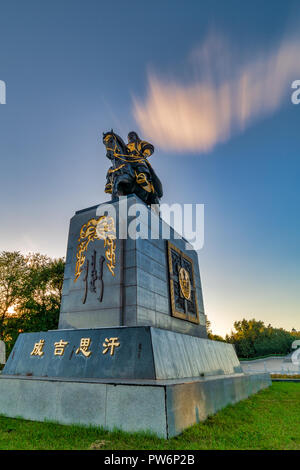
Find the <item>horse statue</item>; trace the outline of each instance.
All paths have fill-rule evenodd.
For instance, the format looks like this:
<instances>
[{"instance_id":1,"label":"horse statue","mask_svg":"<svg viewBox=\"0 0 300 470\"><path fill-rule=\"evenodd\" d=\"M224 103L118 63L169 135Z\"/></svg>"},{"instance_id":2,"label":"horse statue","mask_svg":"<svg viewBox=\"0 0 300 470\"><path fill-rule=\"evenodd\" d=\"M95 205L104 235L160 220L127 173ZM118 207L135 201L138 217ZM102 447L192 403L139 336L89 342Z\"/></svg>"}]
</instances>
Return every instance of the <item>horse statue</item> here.
<instances>
[{"instance_id":1,"label":"horse statue","mask_svg":"<svg viewBox=\"0 0 300 470\"><path fill-rule=\"evenodd\" d=\"M153 204L159 205L159 200L163 194L162 185L160 181L147 159L154 151L154 147L146 141L142 141L135 132L128 133L128 146L124 143L123 139L111 130L110 132L103 133L103 142L106 148L106 157L111 160L112 164L107 173L107 179L105 188L105 192L112 195L112 200L116 200L120 196L135 194L144 202L149 206Z\"/></svg>"}]
</instances>

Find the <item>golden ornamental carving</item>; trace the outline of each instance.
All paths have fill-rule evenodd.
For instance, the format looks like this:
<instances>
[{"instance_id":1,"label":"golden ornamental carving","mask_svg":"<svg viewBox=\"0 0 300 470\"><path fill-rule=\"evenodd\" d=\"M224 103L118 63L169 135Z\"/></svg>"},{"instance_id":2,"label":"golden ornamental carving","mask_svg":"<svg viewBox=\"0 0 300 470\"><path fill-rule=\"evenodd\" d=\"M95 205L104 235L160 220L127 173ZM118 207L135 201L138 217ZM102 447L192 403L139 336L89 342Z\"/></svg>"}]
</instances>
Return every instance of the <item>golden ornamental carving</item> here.
<instances>
[{"instance_id":1,"label":"golden ornamental carving","mask_svg":"<svg viewBox=\"0 0 300 470\"><path fill-rule=\"evenodd\" d=\"M188 300L192 299L191 298L191 286L190 277L188 272L185 268L181 267L178 274L179 281L181 292L184 298Z\"/></svg>"},{"instance_id":2,"label":"golden ornamental carving","mask_svg":"<svg viewBox=\"0 0 300 470\"><path fill-rule=\"evenodd\" d=\"M97 219L91 219L81 227L78 242L76 257L75 277L74 282L77 282L82 272L82 269L86 259L85 253L86 253L89 243L93 242L96 240L103 240L106 248L105 254L107 262L106 263L108 268L113 276L115 275L114 268L115 270L116 258L115 252L116 246L116 231L114 218L107 216L101 216Z\"/></svg>"}]
</instances>

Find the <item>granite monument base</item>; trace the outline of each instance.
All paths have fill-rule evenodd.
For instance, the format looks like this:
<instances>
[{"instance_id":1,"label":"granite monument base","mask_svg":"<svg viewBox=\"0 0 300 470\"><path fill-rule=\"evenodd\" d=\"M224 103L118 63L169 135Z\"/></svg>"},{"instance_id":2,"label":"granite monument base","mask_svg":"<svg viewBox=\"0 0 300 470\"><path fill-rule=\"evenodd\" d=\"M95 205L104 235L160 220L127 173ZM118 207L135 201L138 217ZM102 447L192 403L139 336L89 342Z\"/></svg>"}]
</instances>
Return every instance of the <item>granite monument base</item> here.
<instances>
[{"instance_id":1,"label":"granite monument base","mask_svg":"<svg viewBox=\"0 0 300 470\"><path fill-rule=\"evenodd\" d=\"M185 428L205 419L227 405L237 402L266 387L271 383L269 374L244 374L232 345L152 327L125 327L57 330L35 333L24 333L20 335L0 377L0 414L39 421L48 420L64 424L76 424L100 426L108 430L116 428L128 431L149 431L165 438L181 433Z\"/></svg>"},{"instance_id":2,"label":"granite monument base","mask_svg":"<svg viewBox=\"0 0 300 470\"><path fill-rule=\"evenodd\" d=\"M261 373L259 374L238 374L223 376L214 376L199 378L170 380L131 380L71 379L17 376L0 376L0 413L10 417L21 417L29 420L42 421L46 420L63 424L76 424L90 426L100 426L107 430L119 429L130 432L147 431L163 438L169 438L179 434L186 428L204 420L224 407L244 399L270 385L270 374Z\"/></svg>"}]
</instances>

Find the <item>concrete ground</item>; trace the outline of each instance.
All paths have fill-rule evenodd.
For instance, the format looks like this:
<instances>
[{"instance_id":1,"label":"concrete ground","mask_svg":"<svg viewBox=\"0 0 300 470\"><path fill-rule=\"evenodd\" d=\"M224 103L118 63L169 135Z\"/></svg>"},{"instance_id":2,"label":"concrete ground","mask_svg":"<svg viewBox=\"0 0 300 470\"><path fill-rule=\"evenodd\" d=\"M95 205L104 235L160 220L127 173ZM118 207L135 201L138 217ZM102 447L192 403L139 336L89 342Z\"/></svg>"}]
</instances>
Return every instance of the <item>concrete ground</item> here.
<instances>
[{"instance_id":1,"label":"concrete ground","mask_svg":"<svg viewBox=\"0 0 300 470\"><path fill-rule=\"evenodd\" d=\"M300 364L294 364L291 362L285 362L291 357L287 356L288 357L271 357L262 359L247 361L241 361L242 368L245 373L264 372L268 372L272 374L289 374L291 375L300 374Z\"/></svg>"}]
</instances>

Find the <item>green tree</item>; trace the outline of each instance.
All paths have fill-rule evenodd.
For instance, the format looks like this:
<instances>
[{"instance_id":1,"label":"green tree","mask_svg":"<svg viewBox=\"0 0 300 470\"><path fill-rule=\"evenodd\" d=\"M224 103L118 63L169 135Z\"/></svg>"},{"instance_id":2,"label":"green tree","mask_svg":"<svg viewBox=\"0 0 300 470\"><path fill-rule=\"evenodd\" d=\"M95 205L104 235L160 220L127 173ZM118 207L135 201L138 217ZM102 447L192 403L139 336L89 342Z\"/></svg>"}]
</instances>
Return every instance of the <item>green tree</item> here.
<instances>
[{"instance_id":1,"label":"green tree","mask_svg":"<svg viewBox=\"0 0 300 470\"><path fill-rule=\"evenodd\" d=\"M22 332L39 331L45 331L57 328L61 301L62 289L64 270L64 261L62 258L58 259L52 259L47 256L36 253L25 256L17 252L12 253L4 252L0 256L0 292L2 292L0 299L0 309L1 315L0 332L7 345L7 352L9 353L13 346L18 336ZM9 314L8 307L14 307L14 314Z\"/></svg>"},{"instance_id":2,"label":"green tree","mask_svg":"<svg viewBox=\"0 0 300 470\"><path fill-rule=\"evenodd\" d=\"M22 298L25 281L29 271L28 266L23 255L19 252L1 252L0 257L0 339L4 339L5 333L5 322L10 309L15 309L19 307L21 296Z\"/></svg>"},{"instance_id":3,"label":"green tree","mask_svg":"<svg viewBox=\"0 0 300 470\"><path fill-rule=\"evenodd\" d=\"M288 354L290 351L292 342L295 338L296 334L285 330L281 328L273 328L270 324L266 327L263 321L258 321L254 319L250 320L243 319L243 320L234 322L235 331L228 335L226 335L226 341L235 345L238 356L242 358L248 358L273 354Z\"/></svg>"}]
</instances>

